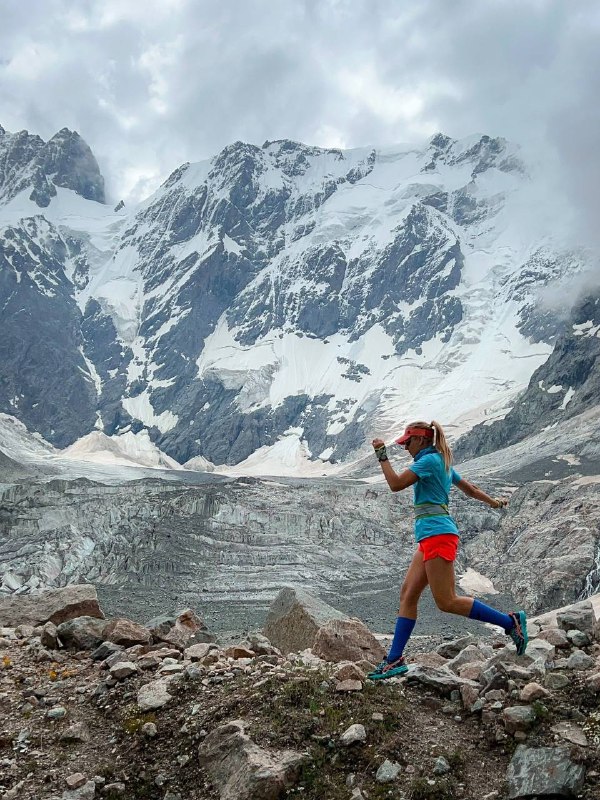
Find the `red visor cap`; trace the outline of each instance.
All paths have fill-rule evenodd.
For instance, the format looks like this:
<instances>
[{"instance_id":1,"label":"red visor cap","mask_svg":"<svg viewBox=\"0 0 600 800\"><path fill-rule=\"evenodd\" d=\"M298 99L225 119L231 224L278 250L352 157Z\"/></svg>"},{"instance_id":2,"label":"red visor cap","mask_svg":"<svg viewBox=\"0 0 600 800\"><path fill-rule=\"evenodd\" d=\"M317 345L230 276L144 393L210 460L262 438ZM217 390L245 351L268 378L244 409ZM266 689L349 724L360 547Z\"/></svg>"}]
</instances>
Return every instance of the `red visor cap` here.
<instances>
[{"instance_id":1,"label":"red visor cap","mask_svg":"<svg viewBox=\"0 0 600 800\"><path fill-rule=\"evenodd\" d=\"M400 444L404 444L409 441L410 438L414 436L422 436L426 438L433 438L433 433L431 430L420 428L414 428L408 427L402 436L395 440L395 443Z\"/></svg>"}]
</instances>

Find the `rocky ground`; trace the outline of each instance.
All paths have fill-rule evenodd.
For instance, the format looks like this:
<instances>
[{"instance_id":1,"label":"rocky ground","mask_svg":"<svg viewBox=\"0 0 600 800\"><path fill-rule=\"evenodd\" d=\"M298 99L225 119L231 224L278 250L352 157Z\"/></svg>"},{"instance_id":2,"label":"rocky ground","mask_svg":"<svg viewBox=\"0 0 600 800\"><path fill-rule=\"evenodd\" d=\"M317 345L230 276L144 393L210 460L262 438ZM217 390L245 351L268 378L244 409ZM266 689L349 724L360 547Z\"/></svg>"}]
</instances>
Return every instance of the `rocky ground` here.
<instances>
[{"instance_id":1,"label":"rocky ground","mask_svg":"<svg viewBox=\"0 0 600 800\"><path fill-rule=\"evenodd\" d=\"M382 649L366 628L344 616L322 623L328 607L295 594L282 613L270 614L269 632L284 647L290 636L307 636L314 646L299 653L283 653L259 633L228 647L217 644L192 611L145 628L128 621L81 616L55 624L0 627L0 797L7 800L88 800L92 798L166 800L252 800L300 797L312 800L372 800L376 798L494 800L527 796L597 798L600 794L600 629L589 604L565 610L551 627L530 626L532 638L526 655L519 658L506 636L445 641L434 650L412 653L408 676L373 684L364 675Z\"/></svg>"}]
</instances>

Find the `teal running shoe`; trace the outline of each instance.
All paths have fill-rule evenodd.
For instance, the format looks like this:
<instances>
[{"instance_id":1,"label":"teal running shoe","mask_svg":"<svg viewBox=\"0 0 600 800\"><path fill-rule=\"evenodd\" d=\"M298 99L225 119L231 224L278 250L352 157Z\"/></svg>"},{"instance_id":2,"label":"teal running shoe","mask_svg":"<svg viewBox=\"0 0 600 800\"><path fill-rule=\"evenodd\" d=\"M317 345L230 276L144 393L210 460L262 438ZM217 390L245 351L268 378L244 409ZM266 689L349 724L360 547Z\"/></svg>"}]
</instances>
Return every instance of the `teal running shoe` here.
<instances>
[{"instance_id":1,"label":"teal running shoe","mask_svg":"<svg viewBox=\"0 0 600 800\"><path fill-rule=\"evenodd\" d=\"M517 651L517 655L522 656L525 652L528 642L527 623L525 611L518 611L516 612L510 612L509 615L513 620L514 624L512 628L507 633L515 644Z\"/></svg>"},{"instance_id":2,"label":"teal running shoe","mask_svg":"<svg viewBox=\"0 0 600 800\"><path fill-rule=\"evenodd\" d=\"M406 674L408 670L408 668L403 657L400 658L390 663L385 660L380 663L375 669L375 670L367 675L367 678L374 681L378 680L382 680L393 677L397 677Z\"/></svg>"}]
</instances>

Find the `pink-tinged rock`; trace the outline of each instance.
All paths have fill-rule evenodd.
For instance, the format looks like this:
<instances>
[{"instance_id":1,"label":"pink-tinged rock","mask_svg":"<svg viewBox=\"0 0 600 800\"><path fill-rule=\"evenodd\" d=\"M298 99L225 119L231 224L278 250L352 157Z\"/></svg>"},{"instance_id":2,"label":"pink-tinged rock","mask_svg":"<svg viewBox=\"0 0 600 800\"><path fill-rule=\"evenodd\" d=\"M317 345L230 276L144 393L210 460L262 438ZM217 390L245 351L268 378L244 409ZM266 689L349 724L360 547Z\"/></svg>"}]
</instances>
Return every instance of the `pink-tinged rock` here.
<instances>
[{"instance_id":1,"label":"pink-tinged rock","mask_svg":"<svg viewBox=\"0 0 600 800\"><path fill-rule=\"evenodd\" d=\"M66 778L66 782L70 789L76 789L82 786L86 783L86 776L82 773L75 773L70 775Z\"/></svg>"},{"instance_id":2,"label":"pink-tinged rock","mask_svg":"<svg viewBox=\"0 0 600 800\"><path fill-rule=\"evenodd\" d=\"M334 672L333 677L340 682L347 680L354 680L361 681L365 678L365 674L362 669L361 670L357 664L350 662L342 665Z\"/></svg>"},{"instance_id":3,"label":"pink-tinged rock","mask_svg":"<svg viewBox=\"0 0 600 800\"><path fill-rule=\"evenodd\" d=\"M314 649L315 638L319 629L332 619L343 620L349 619L346 615L300 588L284 587L277 596L271 605L263 632L270 642L274 645L284 654L301 652L309 648ZM375 661L381 661L381 657Z\"/></svg>"},{"instance_id":4,"label":"pink-tinged rock","mask_svg":"<svg viewBox=\"0 0 600 800\"><path fill-rule=\"evenodd\" d=\"M224 651L224 656L227 658L233 658L234 660L243 659L253 659L256 655L253 651L241 646L235 645L228 648Z\"/></svg>"},{"instance_id":5,"label":"pink-tinged rock","mask_svg":"<svg viewBox=\"0 0 600 800\"><path fill-rule=\"evenodd\" d=\"M471 663L465 664L460 667L458 671L459 676L466 679L474 681L478 681L483 671L485 664L477 662L479 663Z\"/></svg>"},{"instance_id":6,"label":"pink-tinged rock","mask_svg":"<svg viewBox=\"0 0 600 800\"><path fill-rule=\"evenodd\" d=\"M15 627L19 625L27 625L36 626L43 625L47 622L52 622L57 625L68 620L83 616L104 619L104 615L99 606L95 587L89 584L73 585L58 589L35 590L26 595L11 596L0 598L0 626Z\"/></svg>"},{"instance_id":7,"label":"pink-tinged rock","mask_svg":"<svg viewBox=\"0 0 600 800\"><path fill-rule=\"evenodd\" d=\"M567 648L571 645L565 631L559 628L547 628L540 632L537 638L547 642L558 648Z\"/></svg>"},{"instance_id":8,"label":"pink-tinged rock","mask_svg":"<svg viewBox=\"0 0 600 800\"><path fill-rule=\"evenodd\" d=\"M532 727L535 721L535 714L532 706L514 706L506 708L502 711L502 718L507 732L513 734L517 731L527 731Z\"/></svg>"},{"instance_id":9,"label":"pink-tinged rock","mask_svg":"<svg viewBox=\"0 0 600 800\"><path fill-rule=\"evenodd\" d=\"M418 659L418 663L424 666L434 667L443 666L447 663L448 659L444 657L435 651L430 651L432 652L419 653L417 659Z\"/></svg>"},{"instance_id":10,"label":"pink-tinged rock","mask_svg":"<svg viewBox=\"0 0 600 800\"><path fill-rule=\"evenodd\" d=\"M111 620L104 630L104 636L106 640L127 648L137 645L141 645L148 644L152 638L150 632L144 627L128 619L122 618Z\"/></svg>"},{"instance_id":11,"label":"pink-tinged rock","mask_svg":"<svg viewBox=\"0 0 600 800\"><path fill-rule=\"evenodd\" d=\"M314 655L325 660L334 662L345 661L352 661L356 662L364 660L379 662L385 657L385 651L367 627L359 619L333 619L318 629L312 649Z\"/></svg>"},{"instance_id":12,"label":"pink-tinged rock","mask_svg":"<svg viewBox=\"0 0 600 800\"><path fill-rule=\"evenodd\" d=\"M468 684L465 684L460 687L460 692L463 705L465 709L470 711L476 701L479 697L479 692L476 687L472 686Z\"/></svg>"},{"instance_id":13,"label":"pink-tinged rock","mask_svg":"<svg viewBox=\"0 0 600 800\"><path fill-rule=\"evenodd\" d=\"M216 645L209 643L198 643L184 650L184 655L185 659L193 661L201 661L212 651L217 651Z\"/></svg>"},{"instance_id":14,"label":"pink-tinged rock","mask_svg":"<svg viewBox=\"0 0 600 800\"><path fill-rule=\"evenodd\" d=\"M520 694L520 699L527 703L550 696L550 692L542 686L534 681L524 686Z\"/></svg>"}]
</instances>

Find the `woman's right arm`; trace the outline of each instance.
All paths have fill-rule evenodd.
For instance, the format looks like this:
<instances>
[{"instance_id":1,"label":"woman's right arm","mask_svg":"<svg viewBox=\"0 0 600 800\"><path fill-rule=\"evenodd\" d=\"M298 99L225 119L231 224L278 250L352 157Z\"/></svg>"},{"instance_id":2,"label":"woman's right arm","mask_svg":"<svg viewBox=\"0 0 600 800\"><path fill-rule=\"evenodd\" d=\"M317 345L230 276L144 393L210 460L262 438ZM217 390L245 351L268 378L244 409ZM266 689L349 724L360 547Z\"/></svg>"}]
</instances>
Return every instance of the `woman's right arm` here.
<instances>
[{"instance_id":1,"label":"woman's right arm","mask_svg":"<svg viewBox=\"0 0 600 800\"><path fill-rule=\"evenodd\" d=\"M508 499L504 498L494 498L475 485L463 478L461 478L455 485L467 496L487 504L493 508L497 509L508 505Z\"/></svg>"}]
</instances>

